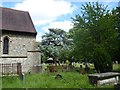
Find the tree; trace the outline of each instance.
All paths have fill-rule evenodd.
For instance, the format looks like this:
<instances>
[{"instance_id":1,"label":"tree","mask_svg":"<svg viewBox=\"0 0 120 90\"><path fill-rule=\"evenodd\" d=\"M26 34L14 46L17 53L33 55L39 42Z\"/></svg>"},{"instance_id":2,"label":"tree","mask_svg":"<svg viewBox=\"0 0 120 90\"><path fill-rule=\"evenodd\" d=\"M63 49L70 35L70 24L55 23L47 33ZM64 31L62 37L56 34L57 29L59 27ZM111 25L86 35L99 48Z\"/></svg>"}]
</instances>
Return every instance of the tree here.
<instances>
[{"instance_id":1,"label":"tree","mask_svg":"<svg viewBox=\"0 0 120 90\"><path fill-rule=\"evenodd\" d=\"M116 30L118 31L117 42L118 47L113 55L114 55L114 61L118 61L120 64L120 58L119 60L120 56L120 6L118 7L115 8L117 9L113 9L112 13L114 16L116 22L115 23Z\"/></svg>"},{"instance_id":2,"label":"tree","mask_svg":"<svg viewBox=\"0 0 120 90\"><path fill-rule=\"evenodd\" d=\"M75 31L73 35L73 37L74 41L73 39L74 45L73 46L74 48L73 53L74 51L74 55L77 60L77 61L85 59L90 59L90 58L92 54L91 54L93 49L92 48L93 43L92 42L92 38L91 38L89 30L80 28L76 29L78 28L75 29L75 28L72 29Z\"/></svg>"},{"instance_id":3,"label":"tree","mask_svg":"<svg viewBox=\"0 0 120 90\"><path fill-rule=\"evenodd\" d=\"M42 40L41 44L42 42L41 48L43 52L46 57L54 57L52 58L56 61L58 59L68 58L66 57L68 56L67 53L69 53L64 51L69 49L69 45L70 41L69 41L67 36L68 36L66 32L64 30L58 29L49 29L49 33L46 33L46 34L42 36Z\"/></svg>"},{"instance_id":4,"label":"tree","mask_svg":"<svg viewBox=\"0 0 120 90\"><path fill-rule=\"evenodd\" d=\"M83 14L81 16L77 14L75 18L73 18L73 20L74 26L72 30L73 30L74 37L75 50L77 54L79 57L84 58L88 60L92 59L94 63L96 69L101 72L111 71L112 69L112 54L115 52L113 52L116 48L116 39L117 33L115 29L115 25L114 23L115 21L113 16L109 10L107 10L107 6L105 6L97 2L95 3L86 3L86 5L82 5L81 9L82 9L81 13ZM110 68L108 69L106 71L106 68ZM104 60L104 64L103 62ZM104 67L101 67L102 66Z\"/></svg>"}]
</instances>

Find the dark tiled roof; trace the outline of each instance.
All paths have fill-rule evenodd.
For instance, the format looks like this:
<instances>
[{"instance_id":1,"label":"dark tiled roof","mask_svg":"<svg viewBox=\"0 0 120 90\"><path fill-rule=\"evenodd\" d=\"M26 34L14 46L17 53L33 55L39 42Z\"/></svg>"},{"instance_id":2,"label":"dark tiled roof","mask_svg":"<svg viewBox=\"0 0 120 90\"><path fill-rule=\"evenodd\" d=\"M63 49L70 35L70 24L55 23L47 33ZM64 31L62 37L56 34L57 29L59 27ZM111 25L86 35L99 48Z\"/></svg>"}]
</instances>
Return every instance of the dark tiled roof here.
<instances>
[{"instance_id":1,"label":"dark tiled roof","mask_svg":"<svg viewBox=\"0 0 120 90\"><path fill-rule=\"evenodd\" d=\"M0 30L5 31L7 30L8 31L23 32L33 33L36 34L37 33L34 26L30 16L28 12L16 10L7 8L0 7Z\"/></svg>"}]
</instances>

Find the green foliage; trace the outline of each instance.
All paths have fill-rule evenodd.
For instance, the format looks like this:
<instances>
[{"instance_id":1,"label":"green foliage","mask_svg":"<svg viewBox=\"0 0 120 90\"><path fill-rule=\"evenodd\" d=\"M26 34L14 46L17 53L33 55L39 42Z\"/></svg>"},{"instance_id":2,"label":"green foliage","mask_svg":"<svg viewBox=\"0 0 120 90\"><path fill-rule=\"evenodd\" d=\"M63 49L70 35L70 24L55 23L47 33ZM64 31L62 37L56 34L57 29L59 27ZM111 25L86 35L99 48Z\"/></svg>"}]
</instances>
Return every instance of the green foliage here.
<instances>
[{"instance_id":1,"label":"green foliage","mask_svg":"<svg viewBox=\"0 0 120 90\"><path fill-rule=\"evenodd\" d=\"M99 48L95 48L94 53L94 64L97 71L102 72L107 72L112 71L112 61L111 57L107 51L106 53L106 50L102 47L97 47Z\"/></svg>"},{"instance_id":2,"label":"green foliage","mask_svg":"<svg viewBox=\"0 0 120 90\"><path fill-rule=\"evenodd\" d=\"M112 12L114 16L116 22L115 23L116 30L118 31L117 42L118 48L113 55L114 56L114 60L117 60L120 64L120 58L119 60L120 56L120 7L115 7L117 8L112 11Z\"/></svg>"},{"instance_id":3,"label":"green foliage","mask_svg":"<svg viewBox=\"0 0 120 90\"><path fill-rule=\"evenodd\" d=\"M117 48L117 42L116 44L117 39L116 39L118 34L115 28L115 18L113 14L107 10L107 6L105 6L97 2L95 3L87 3L81 7L82 11L82 15L76 15L75 19L74 17L73 20L74 26L72 30L71 31L73 35L74 43L74 48L75 46L74 52L75 50L76 58L80 59L78 58L84 59L82 58L89 60L94 60L96 68L99 68L100 72L102 72L106 71L107 65L109 66L109 71L111 70L112 64L113 55L115 51ZM103 61L105 62L103 65ZM96 64L100 63L99 64L99 65Z\"/></svg>"},{"instance_id":4,"label":"green foliage","mask_svg":"<svg viewBox=\"0 0 120 90\"><path fill-rule=\"evenodd\" d=\"M92 39L90 36L90 34L89 30L88 30L79 29L75 31L74 36L75 52L74 50L75 54L75 56L79 61L79 58L83 59L84 58L88 58L88 59L93 55L91 54L93 49L92 50L93 46Z\"/></svg>"},{"instance_id":5,"label":"green foliage","mask_svg":"<svg viewBox=\"0 0 120 90\"><path fill-rule=\"evenodd\" d=\"M43 53L43 59L49 58L50 57L54 57L52 58L56 61L58 59L64 61L69 58L69 54L71 41L70 42L68 35L69 37L68 33L63 30L59 29L49 29L49 33L46 33L46 34L42 36L42 41L40 46L41 50Z\"/></svg>"}]
</instances>

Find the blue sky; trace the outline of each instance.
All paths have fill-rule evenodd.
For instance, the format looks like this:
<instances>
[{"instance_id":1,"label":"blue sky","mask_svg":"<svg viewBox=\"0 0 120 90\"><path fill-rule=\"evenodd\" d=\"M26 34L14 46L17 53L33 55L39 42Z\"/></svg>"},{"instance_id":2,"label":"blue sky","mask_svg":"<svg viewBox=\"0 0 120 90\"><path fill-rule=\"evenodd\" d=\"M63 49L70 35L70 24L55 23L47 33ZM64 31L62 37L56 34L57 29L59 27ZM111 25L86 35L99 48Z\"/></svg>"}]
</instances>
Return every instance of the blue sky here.
<instances>
[{"instance_id":1,"label":"blue sky","mask_svg":"<svg viewBox=\"0 0 120 90\"><path fill-rule=\"evenodd\" d=\"M64 30L67 31L71 28L72 28L72 24L71 20L72 21L71 17L75 17L76 14L80 14L80 9L81 5L86 3L87 2L95 2L97 1L105 5L108 5L108 9L110 9L114 8L118 6L118 1L120 1L120 0L105 0L107 1L103 0L3 0L0 2L0 6L5 7L16 9L20 10L27 11L29 12L34 24L37 31L38 32L36 40L39 41L41 41L41 36L47 32L48 32L48 28L59 28Z\"/></svg>"}]
</instances>

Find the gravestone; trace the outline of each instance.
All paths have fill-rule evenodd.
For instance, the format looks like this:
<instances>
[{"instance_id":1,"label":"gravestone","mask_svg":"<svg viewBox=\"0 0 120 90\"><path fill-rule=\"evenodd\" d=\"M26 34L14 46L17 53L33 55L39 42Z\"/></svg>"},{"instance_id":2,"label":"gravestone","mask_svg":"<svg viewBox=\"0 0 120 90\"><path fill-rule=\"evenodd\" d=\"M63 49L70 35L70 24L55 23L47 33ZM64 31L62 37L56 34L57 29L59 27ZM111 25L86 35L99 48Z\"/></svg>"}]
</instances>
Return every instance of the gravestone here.
<instances>
[{"instance_id":1,"label":"gravestone","mask_svg":"<svg viewBox=\"0 0 120 90\"><path fill-rule=\"evenodd\" d=\"M101 86L101 85L110 84L117 84L119 80L120 73L112 72L108 72L106 73L100 73L92 74L88 74L89 80L92 85Z\"/></svg>"}]
</instances>

